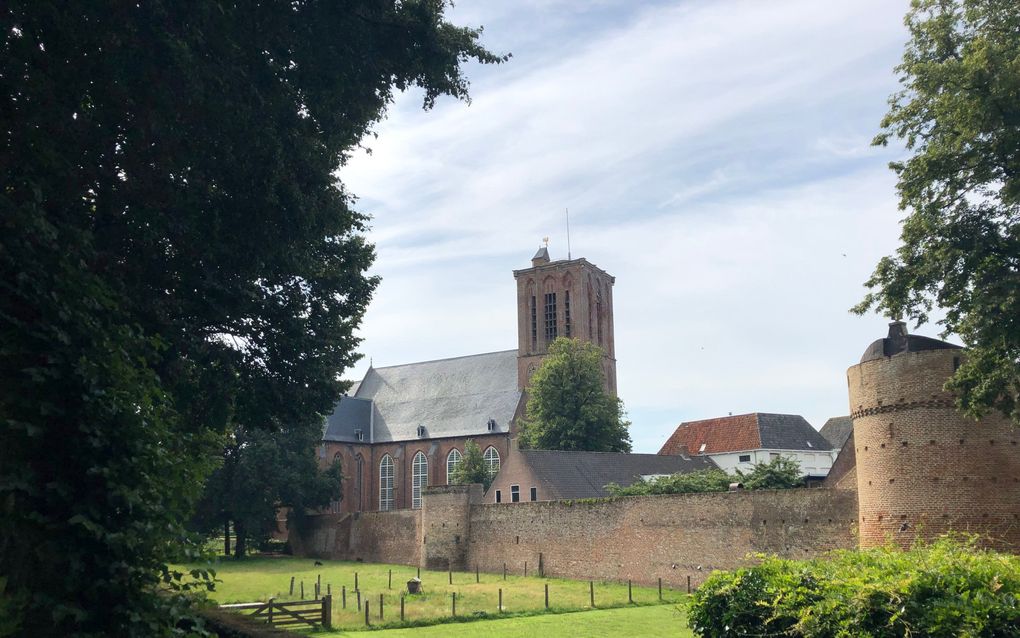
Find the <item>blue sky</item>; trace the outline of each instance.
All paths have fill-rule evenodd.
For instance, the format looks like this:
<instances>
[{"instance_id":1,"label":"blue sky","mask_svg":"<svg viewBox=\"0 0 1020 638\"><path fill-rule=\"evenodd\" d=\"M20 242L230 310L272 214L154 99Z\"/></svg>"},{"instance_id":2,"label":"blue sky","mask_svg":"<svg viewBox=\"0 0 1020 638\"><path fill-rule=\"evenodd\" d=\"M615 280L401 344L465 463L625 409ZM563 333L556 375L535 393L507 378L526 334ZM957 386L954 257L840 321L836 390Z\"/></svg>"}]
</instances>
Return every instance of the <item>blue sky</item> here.
<instances>
[{"instance_id":1,"label":"blue sky","mask_svg":"<svg viewBox=\"0 0 1020 638\"><path fill-rule=\"evenodd\" d=\"M635 451L655 452L680 421L756 411L802 414L818 428L827 417L848 413L845 373L872 340L885 334L884 318L849 314L878 258L896 249L901 217L887 163L903 150L870 147L897 81L893 71L908 36L902 23L908 0L726 0L670 2L518 0L460 1L449 15L458 24L484 27L483 44L514 58L500 66L471 65L472 104L444 99L430 112L422 112L420 92L400 95L368 144L372 153L357 153L339 175L373 219L369 237L378 247L374 272L383 278L360 332L365 360L346 375L357 380L371 360L378 366L516 348L514 268L524 268L546 235L553 259L567 257L563 208L570 208L572 256L587 258L618 278L614 290L619 392L631 418Z\"/></svg>"}]
</instances>

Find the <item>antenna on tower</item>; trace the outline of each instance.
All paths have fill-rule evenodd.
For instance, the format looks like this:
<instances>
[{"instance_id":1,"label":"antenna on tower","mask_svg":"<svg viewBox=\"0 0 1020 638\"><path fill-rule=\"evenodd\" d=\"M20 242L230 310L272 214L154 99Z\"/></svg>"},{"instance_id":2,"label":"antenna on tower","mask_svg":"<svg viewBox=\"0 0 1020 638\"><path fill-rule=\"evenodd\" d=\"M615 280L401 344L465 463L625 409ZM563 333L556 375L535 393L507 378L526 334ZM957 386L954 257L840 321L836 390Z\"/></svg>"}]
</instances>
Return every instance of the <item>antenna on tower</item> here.
<instances>
[{"instance_id":1,"label":"antenna on tower","mask_svg":"<svg viewBox=\"0 0 1020 638\"><path fill-rule=\"evenodd\" d=\"M569 209L565 207L566 223L567 238L568 250L568 260L571 260L570 234L569 221Z\"/></svg>"}]
</instances>

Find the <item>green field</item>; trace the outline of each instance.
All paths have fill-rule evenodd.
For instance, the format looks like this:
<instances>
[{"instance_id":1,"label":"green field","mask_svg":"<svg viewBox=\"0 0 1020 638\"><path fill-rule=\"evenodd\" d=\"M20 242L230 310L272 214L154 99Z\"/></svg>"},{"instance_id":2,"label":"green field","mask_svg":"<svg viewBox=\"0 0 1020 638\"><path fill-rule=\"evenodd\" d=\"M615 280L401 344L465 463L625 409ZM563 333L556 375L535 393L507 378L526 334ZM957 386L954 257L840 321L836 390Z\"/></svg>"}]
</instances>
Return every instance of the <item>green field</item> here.
<instances>
[{"instance_id":1,"label":"green field","mask_svg":"<svg viewBox=\"0 0 1020 638\"><path fill-rule=\"evenodd\" d=\"M423 594L405 596L405 623L400 622L400 600L408 580L417 574L415 567L332 561L316 566L313 559L282 558L253 558L238 562L230 560L212 565L220 581L209 597L219 604L264 601L272 597L280 601L301 599L301 585L304 584L304 599L313 598L315 583L321 578L321 593L333 592L333 628L350 631L366 629L364 608L359 609L355 580L356 573L362 603L369 602L371 627L405 627L411 624L431 624L449 622L455 592L457 617L499 621L446 624L439 628L446 635L470 636L484 629L487 634L499 627L513 635L518 631L534 632L545 622L554 625L593 622L608 623L606 631L613 631L613 623L648 623L647 631L657 626L661 635L663 619L668 618L671 635L687 635L676 608L686 595L663 586L663 601L660 605L657 588L632 587L633 603L628 602L627 583L594 582L595 607L599 609L630 607L630 617L621 609L612 614L596 613L563 613L591 609L589 582L529 576L480 573L477 583L474 572L454 572L451 586L448 572L421 570ZM545 586L549 589L549 614L545 613ZM498 609L499 589L503 591L503 612ZM379 595L383 596L383 618L379 617ZM291 576L295 580L294 593L290 593ZM188 565L187 568L203 568L209 565ZM535 629L522 629L536 623ZM480 625L475 630L466 625Z\"/></svg>"}]
</instances>

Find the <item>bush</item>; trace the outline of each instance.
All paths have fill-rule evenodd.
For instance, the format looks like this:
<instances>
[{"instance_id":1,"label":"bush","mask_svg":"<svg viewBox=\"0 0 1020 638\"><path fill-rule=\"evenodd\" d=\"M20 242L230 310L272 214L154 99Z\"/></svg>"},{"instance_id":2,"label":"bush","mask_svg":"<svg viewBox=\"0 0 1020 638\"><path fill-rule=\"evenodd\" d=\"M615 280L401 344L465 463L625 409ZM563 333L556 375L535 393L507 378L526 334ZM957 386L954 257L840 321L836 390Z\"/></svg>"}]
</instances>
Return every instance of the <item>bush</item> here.
<instances>
[{"instance_id":1,"label":"bush","mask_svg":"<svg viewBox=\"0 0 1020 638\"><path fill-rule=\"evenodd\" d=\"M977 549L973 541L946 537L929 545L919 544L907 552L891 548L833 552L829 557L801 562L765 556L758 566L713 574L690 599L689 622L696 633L706 638L755 635L779 635L810 638L853 636L876 638L916 636L989 638L1020 637L1020 558Z\"/></svg>"},{"instance_id":2,"label":"bush","mask_svg":"<svg viewBox=\"0 0 1020 638\"><path fill-rule=\"evenodd\" d=\"M804 485L799 463L795 460L780 456L767 463L756 463L747 474L737 470L732 475L721 469L711 469L639 480L625 488L613 483L604 486L612 496L627 496L728 491L730 483L740 483L747 489L755 490L768 489L786 489Z\"/></svg>"}]
</instances>

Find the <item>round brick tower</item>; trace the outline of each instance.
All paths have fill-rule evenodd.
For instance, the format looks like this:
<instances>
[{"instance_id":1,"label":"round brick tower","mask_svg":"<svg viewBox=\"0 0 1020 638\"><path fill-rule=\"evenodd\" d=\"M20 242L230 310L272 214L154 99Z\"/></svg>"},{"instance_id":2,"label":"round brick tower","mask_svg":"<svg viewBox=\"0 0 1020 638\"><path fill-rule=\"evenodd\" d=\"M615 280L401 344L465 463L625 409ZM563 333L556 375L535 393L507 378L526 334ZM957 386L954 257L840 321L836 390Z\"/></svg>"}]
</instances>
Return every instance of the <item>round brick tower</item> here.
<instances>
[{"instance_id":1,"label":"round brick tower","mask_svg":"<svg viewBox=\"0 0 1020 638\"><path fill-rule=\"evenodd\" d=\"M916 537L931 538L951 530L981 534L985 546L1016 551L1020 544L1020 431L996 412L977 422L962 417L955 409L953 396L942 389L966 353L957 345L908 333L903 322L892 322L888 337L874 342L864 354L859 364L848 369L849 394L857 467L860 543L862 547L881 545L890 540L906 548Z\"/></svg>"}]
</instances>

